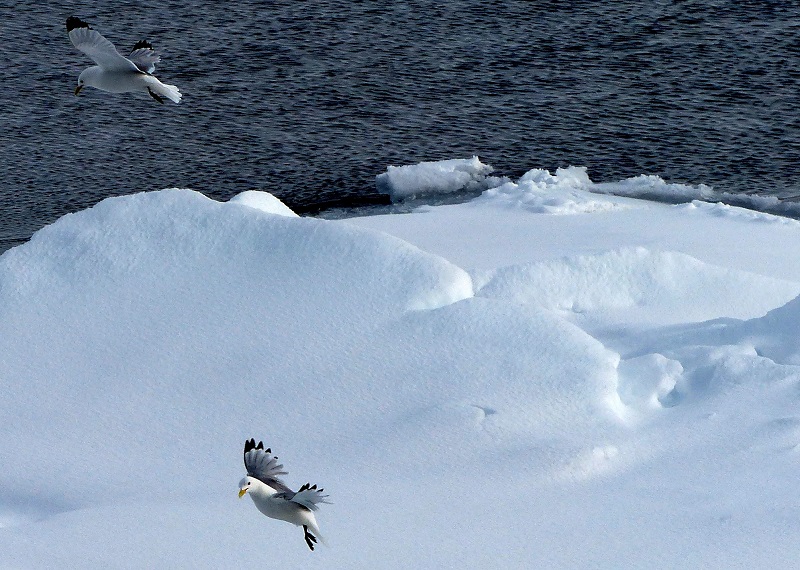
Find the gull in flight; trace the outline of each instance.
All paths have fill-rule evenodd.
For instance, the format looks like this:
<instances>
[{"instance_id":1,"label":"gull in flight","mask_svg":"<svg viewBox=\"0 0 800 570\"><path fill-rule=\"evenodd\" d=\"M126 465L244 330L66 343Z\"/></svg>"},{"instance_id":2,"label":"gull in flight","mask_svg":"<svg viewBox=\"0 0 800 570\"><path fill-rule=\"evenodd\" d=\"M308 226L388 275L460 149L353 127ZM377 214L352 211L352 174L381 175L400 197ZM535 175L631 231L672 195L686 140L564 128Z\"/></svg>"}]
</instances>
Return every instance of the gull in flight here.
<instances>
[{"instance_id":1,"label":"gull in flight","mask_svg":"<svg viewBox=\"0 0 800 570\"><path fill-rule=\"evenodd\" d=\"M127 58L122 56L112 43L77 17L71 16L66 21L66 26L69 37L75 47L90 57L97 65L85 69L79 76L75 95L78 95L83 87L88 86L113 93L146 92L155 100L163 104L165 97L178 104L182 98L177 86L162 84L152 73L160 59L148 41L138 41Z\"/></svg>"},{"instance_id":2,"label":"gull in flight","mask_svg":"<svg viewBox=\"0 0 800 570\"><path fill-rule=\"evenodd\" d=\"M270 518L281 520L303 527L305 540L309 548L313 551L318 538L322 539L314 514L320 503L330 503L325 500L328 496L323 494L323 489L317 489L316 485L305 484L295 493L279 479L279 475L286 475L282 464L278 464L277 457L273 456L270 448L264 449L261 440L257 446L253 438L245 442L244 453L244 463L248 475L239 482L239 497L249 494L258 510Z\"/></svg>"}]
</instances>

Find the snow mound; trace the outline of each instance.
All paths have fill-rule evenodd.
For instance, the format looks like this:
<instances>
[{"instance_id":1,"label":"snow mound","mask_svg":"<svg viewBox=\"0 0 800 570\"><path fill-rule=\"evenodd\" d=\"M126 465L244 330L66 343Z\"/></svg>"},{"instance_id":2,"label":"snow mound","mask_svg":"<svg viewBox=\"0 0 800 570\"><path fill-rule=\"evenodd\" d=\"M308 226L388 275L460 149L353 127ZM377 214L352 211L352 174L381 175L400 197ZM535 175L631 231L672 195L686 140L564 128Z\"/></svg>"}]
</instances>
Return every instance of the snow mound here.
<instances>
[{"instance_id":1,"label":"snow mound","mask_svg":"<svg viewBox=\"0 0 800 570\"><path fill-rule=\"evenodd\" d=\"M659 353L652 353L620 361L619 368L619 377L617 391L623 404L635 410L646 411L672 406L677 403L678 394L685 392L683 385L683 368L680 362L667 358Z\"/></svg>"},{"instance_id":2,"label":"snow mound","mask_svg":"<svg viewBox=\"0 0 800 570\"><path fill-rule=\"evenodd\" d=\"M5 383L0 413L16 420L4 426L0 479L9 504L31 494L43 497L53 488L67 504L83 506L123 485L130 494L156 491L169 477L179 477L189 486L235 477L242 465L237 449L248 435L283 433L287 440L324 432L339 415L340 404L351 402L358 390L348 379L346 362L353 343L385 320L397 319L411 310L433 309L472 296L471 280L463 270L394 237L340 223L264 214L254 209L214 201L189 190L168 190L105 200L89 210L67 216L37 233L30 242L0 256L0 375ZM191 466L197 459L179 452L178 433L202 441L210 462L200 470ZM42 467L37 448L58 448L59 464L42 480L29 480Z\"/></svg>"},{"instance_id":3,"label":"snow mound","mask_svg":"<svg viewBox=\"0 0 800 570\"><path fill-rule=\"evenodd\" d=\"M751 344L759 354L781 364L800 365L800 296L760 317L732 327L727 337L729 341Z\"/></svg>"},{"instance_id":4,"label":"snow mound","mask_svg":"<svg viewBox=\"0 0 800 570\"><path fill-rule=\"evenodd\" d=\"M386 450L378 463L390 466L395 474L409 469L405 458L412 454L427 465L436 465L438 470L461 469L478 453L492 454L518 445L590 434L597 424L616 425L618 409L616 390L618 356L576 326L536 307L521 307L486 299L468 299L433 311L415 312L393 323L364 350L384 356L372 370L380 377L395 374L405 381L394 388L396 395L387 394L395 404L395 411L378 427L369 431L376 437L375 448ZM532 456L528 467L546 471L553 466ZM418 440L424 433L432 439L420 448ZM430 359L423 369L418 364L425 355ZM393 350L399 339L410 343Z\"/></svg>"},{"instance_id":5,"label":"snow mound","mask_svg":"<svg viewBox=\"0 0 800 570\"><path fill-rule=\"evenodd\" d=\"M292 217L297 217L297 214L293 211L281 201L270 193L261 191L245 191L231 198L229 202L243 205L269 213L274 214Z\"/></svg>"},{"instance_id":6,"label":"snow mound","mask_svg":"<svg viewBox=\"0 0 800 570\"><path fill-rule=\"evenodd\" d=\"M632 319L662 323L691 322L723 317L746 319L762 315L800 293L799 284L707 264L685 254L676 252L654 251L639 247L616 250L595 255L584 255L497 269L478 292L479 296L505 300L520 304L533 304L549 309L591 316L601 312L606 319ZM759 290L759 296L750 295L751 290Z\"/></svg>"},{"instance_id":7,"label":"snow mound","mask_svg":"<svg viewBox=\"0 0 800 570\"><path fill-rule=\"evenodd\" d=\"M420 195L449 194L461 191L479 191L501 183L505 180L489 176L493 170L492 166L483 164L476 155L470 159L455 159L421 163L397 167L388 165L387 171L376 177L376 185L379 192L390 196L393 202Z\"/></svg>"}]
</instances>

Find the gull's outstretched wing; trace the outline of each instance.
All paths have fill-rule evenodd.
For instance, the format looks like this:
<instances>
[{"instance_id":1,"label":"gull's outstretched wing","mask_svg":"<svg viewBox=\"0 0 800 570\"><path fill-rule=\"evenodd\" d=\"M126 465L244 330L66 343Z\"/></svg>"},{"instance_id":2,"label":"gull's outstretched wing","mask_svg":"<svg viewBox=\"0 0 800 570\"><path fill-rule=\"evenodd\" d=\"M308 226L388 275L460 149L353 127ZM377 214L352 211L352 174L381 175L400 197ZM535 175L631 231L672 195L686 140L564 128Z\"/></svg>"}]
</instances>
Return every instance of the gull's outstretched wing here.
<instances>
[{"instance_id":1,"label":"gull's outstretched wing","mask_svg":"<svg viewBox=\"0 0 800 570\"><path fill-rule=\"evenodd\" d=\"M317 505L321 503L330 504L330 502L326 500L329 495L323 495L324 488L317 489L317 485L311 485L306 482L296 493L288 492L277 493L275 497L284 499L298 504L314 512L320 508Z\"/></svg>"},{"instance_id":2,"label":"gull's outstretched wing","mask_svg":"<svg viewBox=\"0 0 800 570\"><path fill-rule=\"evenodd\" d=\"M277 477L288 474L283 469L283 465L277 463L277 457L273 456L270 448L264 449L263 442L259 442L257 446L253 438L245 442L244 453L244 463L249 476L259 480L279 492L293 492Z\"/></svg>"},{"instance_id":3,"label":"gull's outstretched wing","mask_svg":"<svg viewBox=\"0 0 800 570\"><path fill-rule=\"evenodd\" d=\"M157 55L153 49L152 45L147 40L143 40L136 43L127 59L134 63L139 70L146 73L153 73L155 69L155 64L160 61L160 56Z\"/></svg>"},{"instance_id":4,"label":"gull's outstretched wing","mask_svg":"<svg viewBox=\"0 0 800 570\"><path fill-rule=\"evenodd\" d=\"M87 55L106 71L140 71L136 65L118 52L112 43L90 27L87 23L73 16L67 19L66 24L68 34L74 46Z\"/></svg>"}]
</instances>

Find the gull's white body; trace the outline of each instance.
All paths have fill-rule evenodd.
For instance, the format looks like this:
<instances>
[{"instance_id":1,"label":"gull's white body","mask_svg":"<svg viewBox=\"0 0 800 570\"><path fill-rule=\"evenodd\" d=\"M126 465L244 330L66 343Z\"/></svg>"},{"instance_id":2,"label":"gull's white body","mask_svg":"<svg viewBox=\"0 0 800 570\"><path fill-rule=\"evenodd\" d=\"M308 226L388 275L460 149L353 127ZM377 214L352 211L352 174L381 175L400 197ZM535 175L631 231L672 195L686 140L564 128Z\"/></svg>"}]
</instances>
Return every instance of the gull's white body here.
<instances>
[{"instance_id":1,"label":"gull's white body","mask_svg":"<svg viewBox=\"0 0 800 570\"><path fill-rule=\"evenodd\" d=\"M82 80L85 85L113 93L120 93L137 92L148 93L148 88L159 95L172 99L177 98L176 102L180 102L180 94L170 97L172 86L168 86L160 82L155 76L127 71L105 70L99 66L93 66L84 70L79 77L79 85Z\"/></svg>"},{"instance_id":2,"label":"gull's white body","mask_svg":"<svg viewBox=\"0 0 800 570\"><path fill-rule=\"evenodd\" d=\"M279 492L260 481L249 476L240 481L240 489L247 488L247 493L251 498L257 509L263 514L271 518L291 523L298 526L306 525L313 530L316 535L321 538L317 522L313 512L292 501L274 496Z\"/></svg>"}]
</instances>

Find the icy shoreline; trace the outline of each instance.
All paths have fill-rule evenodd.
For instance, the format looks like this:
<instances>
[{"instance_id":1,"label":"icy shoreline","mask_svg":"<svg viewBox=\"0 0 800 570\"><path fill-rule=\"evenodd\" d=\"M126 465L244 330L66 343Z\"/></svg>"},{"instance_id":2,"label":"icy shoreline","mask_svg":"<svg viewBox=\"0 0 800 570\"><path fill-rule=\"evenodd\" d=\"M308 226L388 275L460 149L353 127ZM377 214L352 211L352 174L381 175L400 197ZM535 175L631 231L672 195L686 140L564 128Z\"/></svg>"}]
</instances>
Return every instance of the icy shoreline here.
<instances>
[{"instance_id":1,"label":"icy shoreline","mask_svg":"<svg viewBox=\"0 0 800 570\"><path fill-rule=\"evenodd\" d=\"M434 201L439 197L445 197L460 193L468 194L477 190L484 191L490 196L503 195L508 202L516 201L522 206L521 200L531 200L532 188L545 189L552 188L581 190L593 193L673 204L701 201L745 208L759 212L796 218L800 216L800 204L797 197L757 196L755 187L752 194L739 194L727 192L719 192L704 184L695 185L678 183L670 183L655 175L643 175L619 181L595 183L591 180L585 167L575 166L557 169L555 175L544 169L532 169L515 182L506 177L491 176L495 169L474 156L470 159L456 159L399 166L389 166L386 171L376 177L376 186L379 193L386 194L395 203L422 197ZM540 204L533 207L546 207Z\"/></svg>"}]
</instances>

